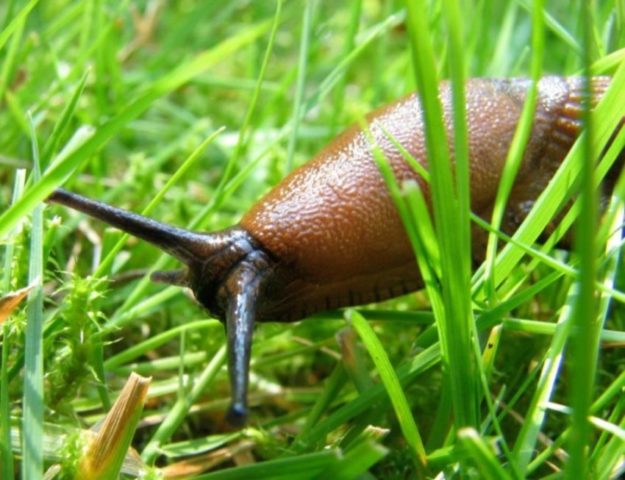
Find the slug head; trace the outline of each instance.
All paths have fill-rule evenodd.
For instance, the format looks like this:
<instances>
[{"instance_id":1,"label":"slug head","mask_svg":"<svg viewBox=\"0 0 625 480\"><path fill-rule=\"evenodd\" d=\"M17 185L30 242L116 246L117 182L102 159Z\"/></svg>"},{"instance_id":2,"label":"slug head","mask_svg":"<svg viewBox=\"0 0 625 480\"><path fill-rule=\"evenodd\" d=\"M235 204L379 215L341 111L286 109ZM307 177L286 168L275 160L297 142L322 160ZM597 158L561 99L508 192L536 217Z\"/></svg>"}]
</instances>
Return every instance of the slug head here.
<instances>
[{"instance_id":1,"label":"slug head","mask_svg":"<svg viewBox=\"0 0 625 480\"><path fill-rule=\"evenodd\" d=\"M247 398L251 345L254 325L257 314L257 302L263 295L262 289L264 282L274 263L246 231L240 228L232 228L205 236L203 251L187 262L187 269L181 270L154 272L151 277L154 281L190 287L197 300L212 314L218 318L225 319L228 349L228 367L230 378L232 401L226 418L231 425L239 426L245 423L247 416Z\"/></svg>"},{"instance_id":2,"label":"slug head","mask_svg":"<svg viewBox=\"0 0 625 480\"><path fill-rule=\"evenodd\" d=\"M211 234L198 233L173 227L133 213L62 190L56 190L47 201L65 205L99 219L111 225L151 243L180 260L187 268L171 271L154 272L151 277L154 281L191 288L197 300L215 316L225 321L227 330L228 362L232 399L227 418L232 425L242 425L247 417L247 397L251 344L259 297L262 297L264 281L272 270L274 263L258 243L243 228L235 227Z\"/></svg>"}]
</instances>

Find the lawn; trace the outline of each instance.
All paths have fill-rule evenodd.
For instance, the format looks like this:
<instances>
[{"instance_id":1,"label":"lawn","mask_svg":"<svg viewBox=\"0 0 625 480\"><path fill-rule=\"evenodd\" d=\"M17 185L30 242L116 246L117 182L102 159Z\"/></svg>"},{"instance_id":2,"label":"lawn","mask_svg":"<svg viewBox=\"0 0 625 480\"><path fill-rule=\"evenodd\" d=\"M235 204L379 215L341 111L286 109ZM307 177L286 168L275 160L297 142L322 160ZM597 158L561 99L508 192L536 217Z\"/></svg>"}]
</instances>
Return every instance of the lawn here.
<instances>
[{"instance_id":1,"label":"lawn","mask_svg":"<svg viewBox=\"0 0 625 480\"><path fill-rule=\"evenodd\" d=\"M5 0L0 10L0 478L136 478L291 478L616 478L625 467L624 359L625 327L621 232L625 183L618 169L610 169L625 141L617 126L625 114L621 93L625 87L625 3L602 1L479 0L217 1ZM418 89L423 95L431 195L430 216L415 183L397 184L383 154L375 157L402 218L426 285L421 291L376 304L325 312L295 323L259 323L253 337L248 425L238 430L223 420L230 401L224 325L196 303L187 289L150 282L151 271L177 269L180 264L151 245L44 199L59 187L183 228L211 232L232 226L268 191L353 123L366 129L365 114ZM529 93L488 223L471 214L468 201L467 134L473 126L464 122L465 79L472 77L522 77L537 80L544 76L612 75L614 80L604 99L592 112L583 100L578 116L587 128L513 237L498 232L507 211L507 197L536 115ZM452 175L435 87L444 79L452 80L456 176ZM488 230L486 260L477 263L471 255L471 228ZM600 195L605 174L616 184L613 195ZM564 249L567 229L575 240Z\"/></svg>"}]
</instances>

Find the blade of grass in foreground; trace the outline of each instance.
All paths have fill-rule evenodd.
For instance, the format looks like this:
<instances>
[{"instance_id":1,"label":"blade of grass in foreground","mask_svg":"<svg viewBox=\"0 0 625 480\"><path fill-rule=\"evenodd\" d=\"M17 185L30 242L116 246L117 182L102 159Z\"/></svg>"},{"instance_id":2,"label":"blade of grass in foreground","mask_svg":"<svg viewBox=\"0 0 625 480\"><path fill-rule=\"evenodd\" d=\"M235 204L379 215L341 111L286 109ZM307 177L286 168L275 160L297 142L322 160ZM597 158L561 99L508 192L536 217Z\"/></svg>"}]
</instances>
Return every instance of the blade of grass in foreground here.
<instances>
[{"instance_id":1,"label":"blade of grass in foreground","mask_svg":"<svg viewBox=\"0 0 625 480\"><path fill-rule=\"evenodd\" d=\"M404 437L410 446L417 460L417 467L424 473L427 462L427 458L421 436L400 383L381 342L377 337L371 327L363 316L355 310L346 310L345 318L352 323L366 347L374 363L389 396L399 422Z\"/></svg>"},{"instance_id":2,"label":"blade of grass in foreground","mask_svg":"<svg viewBox=\"0 0 625 480\"><path fill-rule=\"evenodd\" d=\"M471 300L469 296L471 247L470 226L470 171L465 87L466 79L464 55L465 49L465 43L461 10L459 0L444 0L444 10L449 32L449 62L452 94L453 116L453 144L455 167L455 186L457 198L457 218L451 219L457 226L458 243L461 255L458 256L457 267L460 271L458 275L463 285L466 298L462 299L464 312L468 317L467 322L473 326L474 322L471 311ZM463 292L455 292L461 296Z\"/></svg>"},{"instance_id":3,"label":"blade of grass in foreground","mask_svg":"<svg viewBox=\"0 0 625 480\"><path fill-rule=\"evenodd\" d=\"M544 407L545 403L550 399L554 389L562 361L566 342L571 326L571 310L576 298L576 287L572 286L565 306L561 312L555 332L545 358L536 390L533 396L520 432L513 449L517 468L524 474L536 448L536 442L543 425L546 414Z\"/></svg>"},{"instance_id":4,"label":"blade of grass in foreground","mask_svg":"<svg viewBox=\"0 0 625 480\"><path fill-rule=\"evenodd\" d=\"M441 349L445 363L450 367L446 370L447 386L450 390L454 414L454 423L458 429L467 426L478 427L479 386L477 372L478 368L472 338L473 326L468 270L463 267L465 259L470 257L467 241L457 234L460 220L468 221L468 215L463 219L459 214L457 193L455 190L442 107L439 99L436 72L436 66L427 17L422 13L427 11L427 3L423 1L406 1L409 34L411 41L412 66L419 90L425 125L425 136L431 180L430 184L436 232L439 245L442 270L440 280L445 309L443 316L437 316Z\"/></svg>"},{"instance_id":5,"label":"blade of grass in foreground","mask_svg":"<svg viewBox=\"0 0 625 480\"><path fill-rule=\"evenodd\" d=\"M493 230L499 230L516 176L522 161L526 146L532 130L538 95L538 83L542 74L542 64L544 48L543 5L542 1L538 0L534 2L532 13L532 49L531 72L531 84L527 92L522 112L513 137L505 162L492 213L491 224ZM491 232L488 237L485 265L486 265L487 295L492 305L496 302L495 294L496 290L493 272L495 265L495 258L498 248L497 236Z\"/></svg>"},{"instance_id":6,"label":"blade of grass in foreground","mask_svg":"<svg viewBox=\"0 0 625 480\"><path fill-rule=\"evenodd\" d=\"M572 409L571 422L571 432L568 451L569 457L565 471L566 478L586 478L588 473L588 448L590 439L591 427L588 419L595 388L595 379L598 359L600 322L598 316L598 305L594 285L597 275L596 255L598 248L595 237L598 223L598 195L594 185L596 153L594 142L595 133L594 120L591 110L592 93L591 78L592 51L594 46L593 2L582 2L580 6L582 37L582 66L584 74L582 104L582 118L585 134L582 138L582 150L580 174L581 179L580 192L580 211L575 231L576 252L580 260L579 293L572 317L574 325L571 335L571 347L568 360L572 372L569 399Z\"/></svg>"},{"instance_id":7,"label":"blade of grass in foreground","mask_svg":"<svg viewBox=\"0 0 625 480\"><path fill-rule=\"evenodd\" d=\"M619 267L622 263L622 249L621 226L625 218L625 212L623 202L623 187L625 183L625 175L621 172L608 212L605 217L610 220L605 225L610 232L614 232L606 242L606 250L602 252L605 259L605 273L603 282L612 287L616 281ZM625 451L625 444L620 436L614 435L602 434L590 452L590 464L589 471L598 472L599 478L610 478L614 476L613 472L620 468L621 460ZM619 398L611 413L609 420L613 422L619 422L621 429L625 424L625 418L623 414L625 407L625 399ZM611 310L611 300L608 295L602 294L599 303L599 314L603 325L606 321ZM596 407L610 392L614 385L610 385L609 389L604 389L601 397L594 402L589 413L594 414L598 411ZM602 330L602 340L605 330ZM604 268L600 268L601 273ZM615 332L620 334L625 332Z\"/></svg>"},{"instance_id":8,"label":"blade of grass in foreground","mask_svg":"<svg viewBox=\"0 0 625 480\"><path fill-rule=\"evenodd\" d=\"M8 372L9 348L6 342L8 341L9 329L8 323L4 322L2 325L3 330L2 335L3 344L0 371L0 468L1 478L9 479L14 478L13 465L14 462L11 449L11 441L10 430L11 426L10 417L10 407L8 386L9 384ZM8 242L5 248L4 266L2 274L2 285L0 289L4 294L10 290L13 254L15 246L13 242ZM13 193L11 203L15 203L23 191L25 183L26 173L24 169L20 169L16 171Z\"/></svg>"},{"instance_id":9,"label":"blade of grass in foreground","mask_svg":"<svg viewBox=\"0 0 625 480\"><path fill-rule=\"evenodd\" d=\"M362 129L366 134L371 147L374 158L405 228L414 252L416 262L418 263L422 278L429 296L435 318L444 317L443 303L437 279L441 277L439 247L435 240L435 236L428 209L420 187L416 182L407 182L404 186L404 193L401 192L388 160L379 146L375 142L370 131L363 121ZM427 460L424 447L416 425L410 426L410 419L406 418L407 423L403 424L402 430L407 439L415 437L411 443L421 464L417 463L418 473L424 473ZM399 418L406 415L401 411L407 408L408 416L412 418L396 375L392 379L388 378L385 384L394 407ZM409 164L416 163L407 152L402 152ZM425 173L425 178L429 180L429 174ZM388 132L383 131L384 135L388 137ZM416 430L416 436L411 431ZM391 394L391 388L395 393Z\"/></svg>"},{"instance_id":10,"label":"blade of grass in foreground","mask_svg":"<svg viewBox=\"0 0 625 480\"><path fill-rule=\"evenodd\" d=\"M46 198L75 171L93 154L130 122L141 114L158 98L169 93L223 59L227 58L239 49L253 41L266 31L269 25L267 22L262 22L222 42L213 48L201 54L155 82L133 100L119 114L96 129L95 133L75 150L65 157L62 161L54 162L42 177L40 181L34 184L19 201L0 216L0 239L4 236L20 218L25 215Z\"/></svg>"},{"instance_id":11,"label":"blade of grass in foreground","mask_svg":"<svg viewBox=\"0 0 625 480\"><path fill-rule=\"evenodd\" d=\"M23 439L22 478L26 480L36 480L43 477L43 432L44 410L43 373L43 321L44 317L43 308L43 205L37 205L33 212L31 233L29 269L29 283L33 288L28 298L27 309L27 323L25 335L25 359L24 368L22 433ZM39 179L40 174L39 165L39 153L32 118L29 118L31 126L31 136L34 166L33 175L35 181Z\"/></svg>"}]
</instances>

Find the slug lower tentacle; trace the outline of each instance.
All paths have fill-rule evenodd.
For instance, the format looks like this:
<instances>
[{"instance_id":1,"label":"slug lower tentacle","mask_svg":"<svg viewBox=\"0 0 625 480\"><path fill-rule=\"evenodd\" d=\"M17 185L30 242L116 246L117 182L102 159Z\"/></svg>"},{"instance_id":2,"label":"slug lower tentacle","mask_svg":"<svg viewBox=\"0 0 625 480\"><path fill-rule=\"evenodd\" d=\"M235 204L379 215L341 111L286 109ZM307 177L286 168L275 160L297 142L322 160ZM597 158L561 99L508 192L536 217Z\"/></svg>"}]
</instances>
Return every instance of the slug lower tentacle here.
<instances>
[{"instance_id":1,"label":"slug lower tentacle","mask_svg":"<svg viewBox=\"0 0 625 480\"><path fill-rule=\"evenodd\" d=\"M251 344L258 300L261 296L262 280L267 276L269 263L264 253L259 250L255 250L238 265L222 286L225 290L225 296L228 300L226 311L226 326L228 342L228 365L230 376L232 400L227 416L228 421L234 425L244 424L247 417L247 398Z\"/></svg>"},{"instance_id":2,"label":"slug lower tentacle","mask_svg":"<svg viewBox=\"0 0 625 480\"><path fill-rule=\"evenodd\" d=\"M153 279L191 287L198 301L216 316L226 321L232 401L228 417L235 424L243 423L247 415L247 395L252 333L255 321L294 321L319 311L381 300L419 289L423 284L406 234L374 160L368 135L355 126L342 133L313 159L289 175L245 214L238 225L216 233L198 233L176 228L59 189L48 200L74 208L157 245L187 265L184 271L155 273ZM501 229L512 234L554 174L580 132L582 78L548 77L541 80L533 127L510 199ZM471 209L487 220L493 205L508 150L518 122L530 81L525 79L472 79L467 82L466 94L469 141ZM418 95L410 95L367 116L372 137L384 153L399 181L416 180L428 198L428 184L411 168L388 134L427 169L422 111ZM449 138L454 138L450 84L444 81L439 88ZM483 256L485 233L476 227L472 229L473 255L477 260ZM610 83L609 77L593 78L593 92L597 101ZM613 186L614 170L606 185Z\"/></svg>"}]
</instances>

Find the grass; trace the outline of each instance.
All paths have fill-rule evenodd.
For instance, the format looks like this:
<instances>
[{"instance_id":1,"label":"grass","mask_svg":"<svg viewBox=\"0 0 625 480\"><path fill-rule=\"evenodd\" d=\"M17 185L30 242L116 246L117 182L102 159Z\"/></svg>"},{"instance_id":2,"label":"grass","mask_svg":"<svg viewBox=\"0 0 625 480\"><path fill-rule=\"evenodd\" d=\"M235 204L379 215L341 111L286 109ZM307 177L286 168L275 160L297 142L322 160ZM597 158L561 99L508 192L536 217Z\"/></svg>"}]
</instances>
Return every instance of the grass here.
<instances>
[{"instance_id":1,"label":"grass","mask_svg":"<svg viewBox=\"0 0 625 480\"><path fill-rule=\"evenodd\" d=\"M451 0L321 2L297 0L257 2L7 0L0 5L0 280L0 299L30 284L29 296L0 325L0 475L38 480L51 468L70 478L85 461L82 448L115 403L132 371L152 379L138 423L122 433L140 455L129 455L121 468L126 475L191 475L200 478L427 478L443 473L446 478L613 478L622 468L625 432L622 365L625 328L621 241L625 176L616 181L615 196L603 202L603 215L596 215L597 187L625 145L624 133L611 137L623 115L625 11L620 2L590 2L587 10L564 0L459 2ZM430 93L425 101L433 208L429 223L420 189L396 183L381 152L375 155L406 227L427 285L424 292L344 312L328 312L295 324L259 324L253 346L250 424L234 432L222 421L230 393L224 365L224 328L177 288L151 284L148 272L175 267L175 262L144 243L41 200L59 186L184 227L212 231L232 225L265 192L327 144L345 125L361 122L367 112L416 88ZM513 237L497 231L534 109L530 95L490 223L474 217L468 209L468 173L463 78L481 76L578 75L584 72L613 75L612 87L592 115L583 114L592 129L580 139ZM441 78L452 79L456 176L451 175L435 88ZM487 260L471 270L470 221L491 232ZM556 249L567 227L575 225L577 250ZM557 212L569 202L574 206L563 216ZM597 168L592 163L601 151L606 152Z\"/></svg>"}]
</instances>

